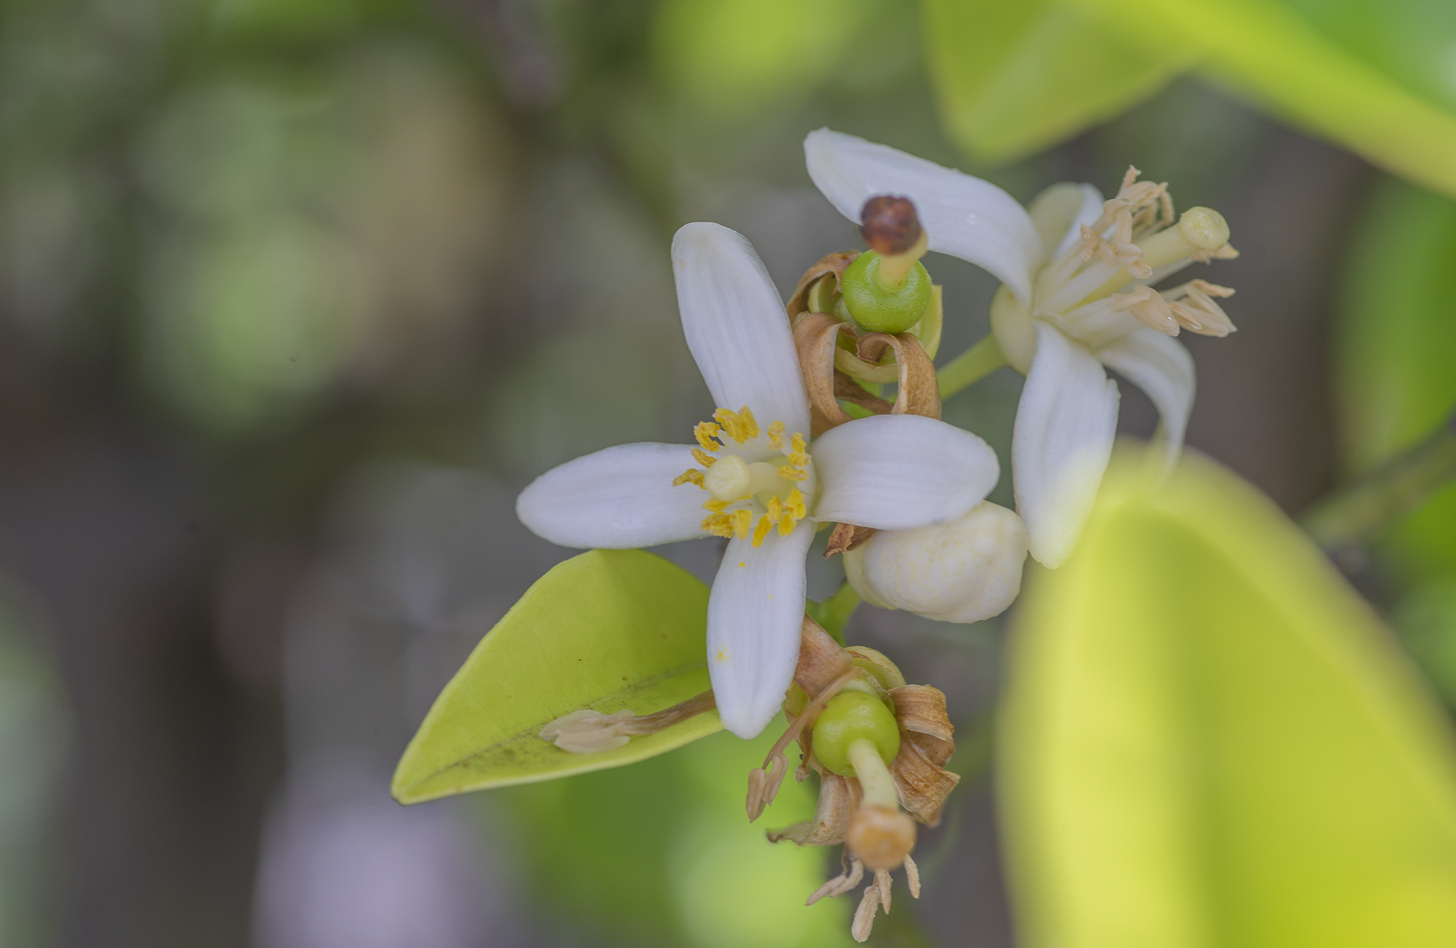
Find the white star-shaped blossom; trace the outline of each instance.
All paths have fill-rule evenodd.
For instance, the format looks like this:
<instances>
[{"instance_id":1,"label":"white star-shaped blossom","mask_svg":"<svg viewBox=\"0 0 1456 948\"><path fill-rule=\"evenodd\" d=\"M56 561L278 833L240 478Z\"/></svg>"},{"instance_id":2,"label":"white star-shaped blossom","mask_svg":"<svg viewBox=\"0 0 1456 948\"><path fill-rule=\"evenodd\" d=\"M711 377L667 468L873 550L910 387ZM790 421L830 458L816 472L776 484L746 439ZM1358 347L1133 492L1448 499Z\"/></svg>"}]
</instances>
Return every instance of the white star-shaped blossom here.
<instances>
[{"instance_id":1,"label":"white star-shaped blossom","mask_svg":"<svg viewBox=\"0 0 1456 948\"><path fill-rule=\"evenodd\" d=\"M1159 410L1165 461L1170 465L1180 452L1196 386L1191 356L1173 337L1182 329L1221 337L1234 329L1214 299L1233 292L1197 279L1160 293L1151 287L1192 262L1234 256L1222 217L1207 208L1193 208L1175 223L1165 186L1138 181L1131 170L1118 195L1108 202L1090 185L1062 184L1046 190L1028 209L992 183L864 139L820 128L805 139L806 163L813 182L841 213L855 221L868 197L895 194L913 200L929 239L929 249L967 260L993 273L1003 284L992 304L992 328L1009 363L1026 377L1013 432L1012 462L1017 511L1025 522L1030 552L1041 564L1056 568L1072 553L1095 498L1115 438L1119 393L1103 366L1115 369L1146 392Z\"/></svg>"},{"instance_id":2,"label":"white star-shaped blossom","mask_svg":"<svg viewBox=\"0 0 1456 948\"><path fill-rule=\"evenodd\" d=\"M785 308L761 261L744 237L714 223L690 223L673 240L672 257L684 334L718 411L695 431L698 444L638 443L604 449L549 470L525 489L517 501L518 516L534 533L563 546L582 548L637 548L717 534L730 537L711 591L707 621L708 666L724 727L743 738L755 737L773 719L792 680L799 650L805 603L805 556L819 523L846 522L890 530L907 530L955 521L980 503L1000 477L996 454L981 438L936 419L910 414L872 416L844 424L811 441L809 405Z\"/></svg>"}]
</instances>

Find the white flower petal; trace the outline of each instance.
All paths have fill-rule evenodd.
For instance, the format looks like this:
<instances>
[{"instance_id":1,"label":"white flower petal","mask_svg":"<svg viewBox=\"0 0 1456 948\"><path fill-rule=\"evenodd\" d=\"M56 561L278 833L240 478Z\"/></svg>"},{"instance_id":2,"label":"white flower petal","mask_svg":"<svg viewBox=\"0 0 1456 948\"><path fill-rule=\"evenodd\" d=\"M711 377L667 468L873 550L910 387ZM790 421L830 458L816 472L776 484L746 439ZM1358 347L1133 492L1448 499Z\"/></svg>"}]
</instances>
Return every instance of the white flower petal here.
<instances>
[{"instance_id":1,"label":"white flower petal","mask_svg":"<svg viewBox=\"0 0 1456 948\"><path fill-rule=\"evenodd\" d=\"M695 465L690 446L653 443L638 443L611 447L563 464L538 477L519 495L516 506L518 518L536 534L555 543L574 548L637 548L704 536L699 526L705 515L702 505L709 494L692 484L673 486L673 479Z\"/></svg>"},{"instance_id":2,"label":"white flower petal","mask_svg":"<svg viewBox=\"0 0 1456 948\"><path fill-rule=\"evenodd\" d=\"M1100 192L1090 184L1063 182L1049 187L1036 197L1028 207L1028 212L1036 227L1048 260L1054 260L1080 239L1080 229L1083 224L1091 225L1102 213L1104 200Z\"/></svg>"},{"instance_id":3,"label":"white flower petal","mask_svg":"<svg viewBox=\"0 0 1456 948\"><path fill-rule=\"evenodd\" d=\"M751 408L761 426L782 420L790 432L809 432L809 407L791 331L783 303L758 255L744 236L714 223L689 223L678 230L672 243L672 257L681 317L686 340L717 407L737 410L745 405Z\"/></svg>"},{"instance_id":4,"label":"white flower petal","mask_svg":"<svg viewBox=\"0 0 1456 948\"><path fill-rule=\"evenodd\" d=\"M1102 214L1104 207L1104 197L1094 186L1085 183L1080 185L1082 200L1080 207L1064 233L1051 259L1056 258L1081 240L1081 226L1093 224Z\"/></svg>"},{"instance_id":5,"label":"white flower petal","mask_svg":"<svg viewBox=\"0 0 1456 948\"><path fill-rule=\"evenodd\" d=\"M1012 462L1017 508L1028 529L1030 554L1048 568L1060 566L1074 549L1095 498L1111 452L1116 427L1119 392L1094 356L1053 327L1041 322L1037 323L1038 345L1021 397L1013 431Z\"/></svg>"},{"instance_id":6,"label":"white flower petal","mask_svg":"<svg viewBox=\"0 0 1456 948\"><path fill-rule=\"evenodd\" d=\"M800 646L801 629L805 606L805 557L815 534L814 524L805 520L786 538L772 531L758 549L747 539L730 539L711 590L707 623L708 666L719 712L725 728L744 739L756 737L778 712L793 677Z\"/></svg>"},{"instance_id":7,"label":"white flower petal","mask_svg":"<svg viewBox=\"0 0 1456 948\"><path fill-rule=\"evenodd\" d=\"M1175 339L1157 330L1142 328L1098 350L1095 354L1104 364L1119 372L1147 393L1158 409L1162 418L1160 437L1165 453L1165 465L1168 470L1176 462L1184 441L1187 423L1192 407L1196 386L1193 360L1185 346Z\"/></svg>"},{"instance_id":8,"label":"white flower petal","mask_svg":"<svg viewBox=\"0 0 1456 948\"><path fill-rule=\"evenodd\" d=\"M994 451L978 436L939 420L917 415L876 415L851 421L827 432L809 446L821 488L811 513L818 521L838 521L882 529L910 529L957 519L982 501L999 479L999 464Z\"/></svg>"},{"instance_id":9,"label":"white flower petal","mask_svg":"<svg viewBox=\"0 0 1456 948\"><path fill-rule=\"evenodd\" d=\"M1015 600L1020 588L1023 565L1027 552L1027 532L1020 518L1012 511L986 501L955 522L910 530L877 532L860 547L844 554L846 577L865 600L873 605L902 609L939 621L970 623L1000 614Z\"/></svg>"},{"instance_id":10,"label":"white flower petal","mask_svg":"<svg viewBox=\"0 0 1456 948\"><path fill-rule=\"evenodd\" d=\"M994 184L885 146L823 128L810 133L804 143L808 173L817 187L844 216L859 224L863 203L872 196L888 194L910 197L927 232L930 249L970 261L994 274L1025 305L1029 305L1033 275L1044 259L1041 243L1031 218L1016 200Z\"/></svg>"}]
</instances>

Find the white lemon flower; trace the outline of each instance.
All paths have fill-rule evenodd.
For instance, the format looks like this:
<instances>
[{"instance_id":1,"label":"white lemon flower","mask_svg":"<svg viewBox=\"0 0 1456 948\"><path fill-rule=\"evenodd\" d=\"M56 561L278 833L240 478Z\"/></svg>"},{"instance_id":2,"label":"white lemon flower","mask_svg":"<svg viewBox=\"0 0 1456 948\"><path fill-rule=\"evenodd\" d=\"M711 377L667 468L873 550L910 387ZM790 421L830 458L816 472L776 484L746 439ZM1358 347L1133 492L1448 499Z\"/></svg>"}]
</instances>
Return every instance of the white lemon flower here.
<instances>
[{"instance_id":1,"label":"white lemon flower","mask_svg":"<svg viewBox=\"0 0 1456 948\"><path fill-rule=\"evenodd\" d=\"M978 264L1004 283L992 303L993 332L1007 361L1027 377L1014 428L1012 458L1017 509L1026 524L1031 555L1048 567L1058 567L1074 548L1104 473L1115 433L1119 393L1102 366L1114 368L1146 391L1160 412L1166 461L1172 463L1181 448L1195 387L1192 359L1173 337L1182 329L1220 337L1235 329L1215 300L1233 291L1197 279L1160 293L1150 287L1193 262L1234 256L1223 217L1208 208L1193 208L1176 220L1165 185L1137 181L1131 169L1117 196L1107 201L1090 185L1061 184L1047 190L1027 209L989 182L859 138L820 128L804 141L811 179L840 212L855 221L868 197L889 193L912 199L929 236L929 248Z\"/></svg>"},{"instance_id":2,"label":"white lemon flower","mask_svg":"<svg viewBox=\"0 0 1456 948\"><path fill-rule=\"evenodd\" d=\"M561 465L538 478L518 497L517 516L538 535L567 547L637 548L714 534L730 538L711 592L707 624L708 664L716 700L725 727L742 738L755 737L775 715L794 676L805 606L805 556L819 522L846 522L899 531L955 521L981 502L1000 476L995 452L979 437L933 418L907 414L874 416L844 424L811 441L809 405L785 309L758 256L742 236L714 223L693 223L678 230L672 252L683 333L717 407L713 420L696 426L697 445L642 443L609 448Z\"/></svg>"}]
</instances>

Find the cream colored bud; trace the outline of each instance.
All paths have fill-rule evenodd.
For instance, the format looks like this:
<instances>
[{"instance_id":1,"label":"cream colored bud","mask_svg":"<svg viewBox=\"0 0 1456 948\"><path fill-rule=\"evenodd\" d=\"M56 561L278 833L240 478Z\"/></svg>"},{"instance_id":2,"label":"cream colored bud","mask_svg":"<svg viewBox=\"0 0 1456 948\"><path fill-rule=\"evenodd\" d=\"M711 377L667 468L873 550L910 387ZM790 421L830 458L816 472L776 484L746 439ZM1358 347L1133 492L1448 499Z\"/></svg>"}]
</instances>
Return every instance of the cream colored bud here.
<instances>
[{"instance_id":1,"label":"cream colored bud","mask_svg":"<svg viewBox=\"0 0 1456 948\"><path fill-rule=\"evenodd\" d=\"M1015 512L986 501L954 523L900 531L880 531L860 547L844 555L846 576L862 598L873 605L906 610L939 621L969 623L994 616L1005 610L1018 595L1028 540L1025 526Z\"/></svg>"}]
</instances>

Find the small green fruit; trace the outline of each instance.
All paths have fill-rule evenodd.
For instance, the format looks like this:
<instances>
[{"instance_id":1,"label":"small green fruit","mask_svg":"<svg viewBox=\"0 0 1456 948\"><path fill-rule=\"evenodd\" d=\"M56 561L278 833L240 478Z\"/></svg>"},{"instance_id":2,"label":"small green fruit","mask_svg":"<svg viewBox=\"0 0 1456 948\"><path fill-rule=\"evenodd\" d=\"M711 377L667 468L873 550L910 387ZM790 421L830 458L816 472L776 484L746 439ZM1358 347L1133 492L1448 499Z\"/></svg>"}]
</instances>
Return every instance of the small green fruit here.
<instances>
[{"instance_id":1,"label":"small green fruit","mask_svg":"<svg viewBox=\"0 0 1456 948\"><path fill-rule=\"evenodd\" d=\"M901 283L896 285L883 282L880 273L881 255L868 250L853 261L843 274L841 285L842 298L852 317L863 329L894 334L906 331L922 318L929 305L932 293L932 280L921 263L916 262Z\"/></svg>"},{"instance_id":2,"label":"small green fruit","mask_svg":"<svg viewBox=\"0 0 1456 948\"><path fill-rule=\"evenodd\" d=\"M813 728L812 752L826 768L837 774L848 777L855 777L848 755L851 744L862 739L870 739L887 766L899 751L900 739L898 726L892 713L882 700L875 695L860 691L844 691L830 700Z\"/></svg>"}]
</instances>

